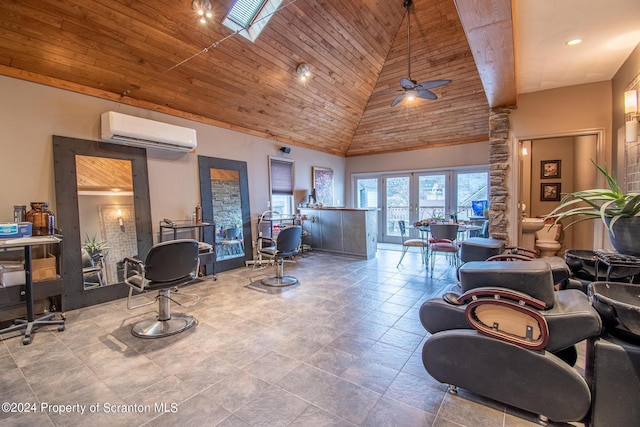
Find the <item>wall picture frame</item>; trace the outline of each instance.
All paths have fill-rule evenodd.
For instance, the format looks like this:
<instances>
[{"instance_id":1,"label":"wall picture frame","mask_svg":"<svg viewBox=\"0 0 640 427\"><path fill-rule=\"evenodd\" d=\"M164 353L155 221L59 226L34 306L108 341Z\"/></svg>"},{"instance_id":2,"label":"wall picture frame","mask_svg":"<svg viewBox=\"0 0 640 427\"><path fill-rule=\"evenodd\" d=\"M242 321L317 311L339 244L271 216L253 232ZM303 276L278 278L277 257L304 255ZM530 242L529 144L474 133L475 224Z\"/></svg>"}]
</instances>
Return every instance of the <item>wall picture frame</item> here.
<instances>
[{"instance_id":1,"label":"wall picture frame","mask_svg":"<svg viewBox=\"0 0 640 427\"><path fill-rule=\"evenodd\" d=\"M561 183L541 183L540 194L540 201L561 201Z\"/></svg>"},{"instance_id":2,"label":"wall picture frame","mask_svg":"<svg viewBox=\"0 0 640 427\"><path fill-rule=\"evenodd\" d=\"M316 198L316 203L321 204L324 206L333 206L334 200L333 188L334 184L333 179L333 171L331 168L321 167L317 167L313 166L312 171L313 185L315 190Z\"/></svg>"},{"instance_id":3,"label":"wall picture frame","mask_svg":"<svg viewBox=\"0 0 640 427\"><path fill-rule=\"evenodd\" d=\"M542 160L541 163L541 179L554 179L561 178L561 160Z\"/></svg>"}]
</instances>

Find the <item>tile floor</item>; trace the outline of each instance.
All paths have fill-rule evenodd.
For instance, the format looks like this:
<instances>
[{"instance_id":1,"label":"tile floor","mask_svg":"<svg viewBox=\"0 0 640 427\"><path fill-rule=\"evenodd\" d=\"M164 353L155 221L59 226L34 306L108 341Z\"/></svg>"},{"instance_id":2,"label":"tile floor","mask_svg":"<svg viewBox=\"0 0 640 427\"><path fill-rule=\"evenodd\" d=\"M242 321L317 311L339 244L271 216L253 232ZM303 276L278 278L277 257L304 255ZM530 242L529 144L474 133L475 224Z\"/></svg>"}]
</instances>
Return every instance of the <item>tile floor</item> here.
<instances>
[{"instance_id":1,"label":"tile floor","mask_svg":"<svg viewBox=\"0 0 640 427\"><path fill-rule=\"evenodd\" d=\"M462 391L455 397L427 374L421 362L421 350L426 334L418 319L418 310L423 300L437 296L455 283L455 273L442 258L431 279L424 269L417 252L407 254L400 269L395 267L401 253L388 247L379 251L374 260L360 260L313 251L284 269L300 279L300 285L274 294L248 288L248 284L272 273L272 269L257 271L245 268L218 274L218 281L207 279L182 289L199 294L201 301L191 308L173 306L174 312L189 311L200 321L196 327L175 336L153 340L134 338L129 331L134 321L154 315L156 304L129 312L124 299L67 313L67 326L64 332L44 328L35 333L31 345L23 346L20 337L0 337L0 402L31 403L31 412L14 413L0 412L0 425L33 426L109 425L114 426L371 426L375 427L428 426L534 426L536 417Z\"/></svg>"}]
</instances>

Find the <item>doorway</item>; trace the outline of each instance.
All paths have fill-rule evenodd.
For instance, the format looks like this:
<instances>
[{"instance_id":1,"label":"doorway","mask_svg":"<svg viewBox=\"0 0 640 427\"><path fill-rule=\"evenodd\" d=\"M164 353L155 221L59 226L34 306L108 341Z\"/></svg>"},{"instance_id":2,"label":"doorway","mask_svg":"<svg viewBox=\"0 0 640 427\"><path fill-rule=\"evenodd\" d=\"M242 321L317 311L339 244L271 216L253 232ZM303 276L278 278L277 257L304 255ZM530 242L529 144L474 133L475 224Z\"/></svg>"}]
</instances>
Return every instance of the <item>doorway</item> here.
<instances>
[{"instance_id":1,"label":"doorway","mask_svg":"<svg viewBox=\"0 0 640 427\"><path fill-rule=\"evenodd\" d=\"M513 152L518 153L516 165L518 181L517 185L515 230L519 243L522 242L520 222L523 216L542 218L558 206L563 194L604 185L593 163L604 164L601 151L602 131L586 131L581 133L552 136L535 137L516 140L517 144ZM561 235L562 249L590 249L603 248L604 230L598 221L586 221L566 227L565 223Z\"/></svg>"}]
</instances>

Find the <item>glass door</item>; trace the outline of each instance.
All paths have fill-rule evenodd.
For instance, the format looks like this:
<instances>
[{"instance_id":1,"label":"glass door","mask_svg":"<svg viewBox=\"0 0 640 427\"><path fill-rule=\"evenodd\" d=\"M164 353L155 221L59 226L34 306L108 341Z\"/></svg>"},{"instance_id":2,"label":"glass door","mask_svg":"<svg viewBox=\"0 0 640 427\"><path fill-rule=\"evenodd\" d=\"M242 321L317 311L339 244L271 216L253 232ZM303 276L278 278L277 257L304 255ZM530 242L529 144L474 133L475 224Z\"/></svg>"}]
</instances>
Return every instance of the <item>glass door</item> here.
<instances>
[{"instance_id":1,"label":"glass door","mask_svg":"<svg viewBox=\"0 0 640 427\"><path fill-rule=\"evenodd\" d=\"M480 216L484 216L484 212L482 212L482 207L486 201L488 204L489 178L487 171L465 171L456 173L456 190L457 198L456 207L457 219L468 221L477 219ZM474 206L476 211L474 213Z\"/></svg>"},{"instance_id":2,"label":"glass door","mask_svg":"<svg viewBox=\"0 0 640 427\"><path fill-rule=\"evenodd\" d=\"M413 208L411 193L411 174L402 174L404 175L384 176L383 222L384 226L383 228L381 241L391 243L401 243L401 236L398 224L398 220L404 220L407 225L411 224L412 218L412 206Z\"/></svg>"},{"instance_id":3,"label":"glass door","mask_svg":"<svg viewBox=\"0 0 640 427\"><path fill-rule=\"evenodd\" d=\"M449 219L447 215L449 202L448 199L450 192L447 187L449 174L445 173L438 173L436 174L421 174L417 175L418 203L418 214L414 221L425 220L432 220L439 221Z\"/></svg>"}]
</instances>

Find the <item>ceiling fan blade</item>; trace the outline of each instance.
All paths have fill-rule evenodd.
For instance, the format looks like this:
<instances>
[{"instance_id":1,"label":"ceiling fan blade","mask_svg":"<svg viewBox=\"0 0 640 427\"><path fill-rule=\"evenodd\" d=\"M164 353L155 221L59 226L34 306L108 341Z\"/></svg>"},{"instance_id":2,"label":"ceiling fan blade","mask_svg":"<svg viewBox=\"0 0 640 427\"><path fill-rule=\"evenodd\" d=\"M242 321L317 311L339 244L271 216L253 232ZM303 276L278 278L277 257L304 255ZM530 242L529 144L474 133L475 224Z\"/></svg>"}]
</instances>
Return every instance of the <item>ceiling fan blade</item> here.
<instances>
[{"instance_id":1,"label":"ceiling fan blade","mask_svg":"<svg viewBox=\"0 0 640 427\"><path fill-rule=\"evenodd\" d=\"M416 96L420 98L425 99L435 100L438 98L437 97L434 93L427 89L418 89L416 92Z\"/></svg>"},{"instance_id":2,"label":"ceiling fan blade","mask_svg":"<svg viewBox=\"0 0 640 427\"><path fill-rule=\"evenodd\" d=\"M408 78L401 78L400 81L401 86L406 89L411 89L415 88L416 84L416 82Z\"/></svg>"},{"instance_id":3,"label":"ceiling fan blade","mask_svg":"<svg viewBox=\"0 0 640 427\"><path fill-rule=\"evenodd\" d=\"M391 107L393 107L395 106L403 100L405 96L405 94L403 93L395 98L391 104Z\"/></svg>"},{"instance_id":4,"label":"ceiling fan blade","mask_svg":"<svg viewBox=\"0 0 640 427\"><path fill-rule=\"evenodd\" d=\"M428 89L437 87L451 83L452 81L447 79L443 79L441 80L434 80L422 82L418 84L417 85L417 89Z\"/></svg>"}]
</instances>

